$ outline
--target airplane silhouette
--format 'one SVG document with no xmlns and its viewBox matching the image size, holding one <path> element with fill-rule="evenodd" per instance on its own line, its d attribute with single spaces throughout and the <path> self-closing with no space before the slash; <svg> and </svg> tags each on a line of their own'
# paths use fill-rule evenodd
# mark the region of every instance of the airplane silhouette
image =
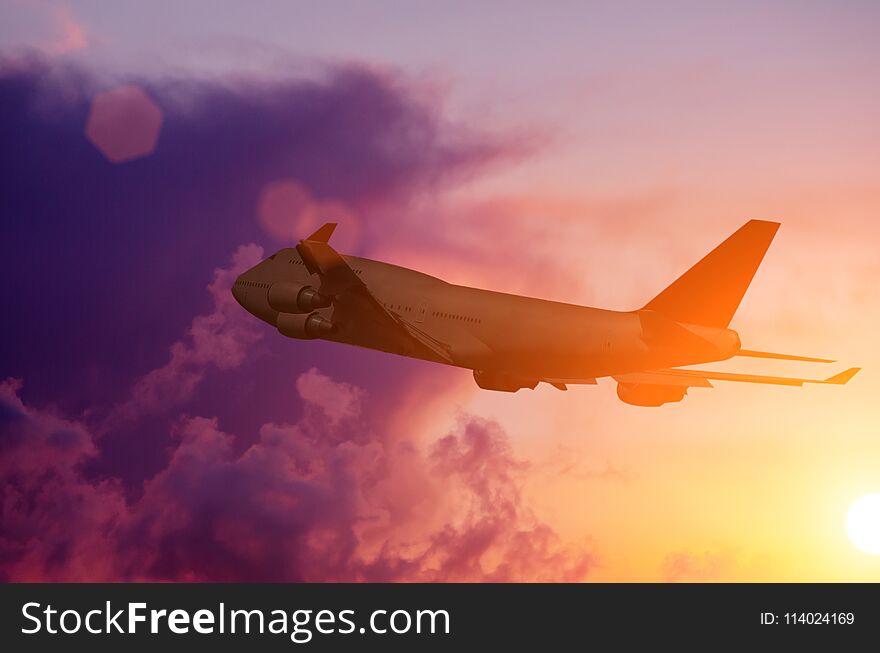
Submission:
<svg viewBox="0 0 880 653">
<path fill-rule="evenodd" d="M 679 367 L 730 359 L 735 356 L 828 363 L 833 360 L 742 349 L 738 333 L 727 327 L 778 229 L 780 223 L 751 219 L 642 308 L 634 311 L 611 311 L 455 285 L 417 271 L 369 259 L 338 254 L 328 243 L 337 224 L 327 223 L 293 248 L 282 249 L 239 276 L 232 289 L 233 296 L 247 310 L 290 338 L 330 340 L 473 370 L 479 388 L 513 392 L 545 382 L 563 391 L 571 384 L 596 384 L 599 377 L 613 377 L 620 400 L 636 406 L 656 406 L 682 400 L 691 387 L 712 388 L 711 380 L 801 386 L 805 383 L 846 384 L 861 368 L 851 368 L 824 380 L 705 371 Z"/>
</svg>

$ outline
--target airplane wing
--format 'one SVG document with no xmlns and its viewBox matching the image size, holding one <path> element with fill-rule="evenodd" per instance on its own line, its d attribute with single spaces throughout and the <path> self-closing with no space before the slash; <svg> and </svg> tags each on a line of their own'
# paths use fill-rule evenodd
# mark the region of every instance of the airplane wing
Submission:
<svg viewBox="0 0 880 653">
<path fill-rule="evenodd" d="M 392 315 L 403 327 L 411 337 L 433 352 L 448 363 L 452 363 L 451 348 L 446 344 L 434 338 L 424 331 L 413 324 L 396 315 Z"/>
<path fill-rule="evenodd" d="M 356 316 L 375 324 L 394 336 L 414 346 L 426 349 L 442 360 L 452 362 L 448 347 L 384 307 L 340 254 L 329 245 L 328 241 L 336 227 L 336 223 L 327 223 L 310 236 L 300 242 L 296 248 L 309 272 L 318 275 L 321 281 L 319 292 L 333 298 L 334 306 L 344 321 L 348 316 Z"/>
<path fill-rule="evenodd" d="M 715 380 L 793 386 L 802 386 L 806 383 L 844 385 L 862 368 L 854 367 L 825 379 L 814 379 L 719 372 L 704 370 L 689 370 L 674 368 L 663 370 L 629 373 L 614 376 L 615 380 L 622 383 L 654 385 L 674 385 L 686 387 L 713 387 L 710 381 Z"/>
</svg>

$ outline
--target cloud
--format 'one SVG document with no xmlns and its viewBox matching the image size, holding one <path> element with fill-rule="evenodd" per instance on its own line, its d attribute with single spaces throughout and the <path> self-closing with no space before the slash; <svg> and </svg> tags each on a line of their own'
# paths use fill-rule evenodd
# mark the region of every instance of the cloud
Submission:
<svg viewBox="0 0 880 653">
<path fill-rule="evenodd" d="M 346 383 L 338 383 L 321 373 L 315 368 L 311 368 L 305 373 L 300 375 L 296 381 L 296 389 L 307 406 L 312 406 L 324 412 L 334 426 L 343 420 L 357 417 L 360 412 L 360 404 L 363 393 L 361 389 Z"/>
<path fill-rule="evenodd" d="M 174 343 L 170 349 L 170 359 L 165 365 L 149 372 L 135 383 L 127 399 L 115 407 L 103 426 L 102 430 L 117 428 L 123 423 L 133 421 L 143 416 L 171 410 L 191 399 L 197 387 L 211 368 L 228 369 L 240 365 L 246 353 L 261 335 L 254 320 L 235 301 L 229 291 L 237 276 L 260 261 L 263 254 L 262 248 L 253 244 L 240 246 L 233 255 L 230 267 L 215 269 L 213 281 L 208 288 L 214 306 L 210 313 L 195 317 L 187 331 L 188 338 Z"/>
<path fill-rule="evenodd" d="M 613 464 L 607 460 L 601 465 L 594 463 L 589 466 L 590 456 L 581 448 L 560 444 L 556 444 L 544 460 L 540 462 L 541 471 L 547 476 L 553 478 L 559 478 L 564 477 L 582 481 L 600 481 L 627 484 L 631 481 L 631 471 Z"/>
<path fill-rule="evenodd" d="M 327 65 L 285 76 L 206 77 L 178 72 L 162 77 L 129 76 L 110 79 L 69 63 L 35 56 L 0 59 L 0 184 L 0 213 L 12 217 L 0 242 L 0 266 L 15 283 L 0 287 L 0 304 L 16 307 L 13 318 L 2 322 L 0 375 L 25 379 L 24 396 L 36 406 L 51 402 L 71 415 L 89 414 L 90 422 L 110 412 L 98 456 L 88 463 L 89 474 L 120 476 L 130 491 L 167 464 L 169 423 L 183 406 L 197 414 L 214 415 L 251 443 L 264 422 L 290 419 L 288 389 L 291 376 L 314 367 L 356 378 L 362 386 L 406 387 L 413 362 L 386 358 L 380 379 L 363 362 L 370 352 L 267 338 L 258 344 L 254 339 L 269 331 L 233 304 L 220 283 L 220 297 L 203 293 L 214 269 L 242 244 L 288 239 L 326 219 L 340 220 L 339 246 L 352 254 L 395 231 L 406 216 L 397 212 L 413 198 L 466 177 L 517 151 L 517 144 L 447 121 L 436 96 L 429 99 L 402 74 L 358 65 Z M 89 140 L 89 119 L 96 97 L 118 88 L 137 88 L 162 112 L 161 132 L 149 154 L 114 165 Z M 249 352 L 243 361 L 233 347 Z"/>
<path fill-rule="evenodd" d="M 19 383 L 8 381 L 0 386 L 0 409 L 3 447 L 0 466 L 9 482 L 4 485 L 0 577 L 6 580 L 183 580 L 231 581 L 326 580 L 438 581 L 583 580 L 593 560 L 587 548 L 563 545 L 550 527 L 535 518 L 522 501 L 520 476 L 529 468 L 514 458 L 505 434 L 495 423 L 464 417 L 457 429 L 423 451 L 418 442 L 398 442 L 360 419 L 361 390 L 310 370 L 296 380 L 301 399 L 314 408 L 295 424 L 264 424 L 257 442 L 236 454 L 235 437 L 221 430 L 216 419 L 197 417 L 181 419 L 176 429 L 177 444 L 166 467 L 144 484 L 143 496 L 127 505 L 120 484 L 113 480 L 90 481 L 81 473 L 81 464 L 96 453 L 96 439 L 83 424 L 29 408 L 18 398 Z M 406 495 L 416 503 L 408 509 L 394 505 L 395 498 Z M 329 397 L 343 398 L 344 414 Z M 409 490 L 414 484 L 427 489 L 412 496 Z"/>
<path fill-rule="evenodd" d="M 119 483 L 114 480 L 88 482 L 82 476 L 78 468 L 97 454 L 94 438 L 83 424 L 25 406 L 18 396 L 21 385 L 18 381 L 8 379 L 0 384 L 0 476 L 3 480 L 1 494 L 0 578 L 6 581 L 81 580 L 107 578 L 113 574 L 113 558 L 107 556 L 107 538 L 127 511 Z"/>
<path fill-rule="evenodd" d="M 65 6 L 59 6 L 51 9 L 51 14 L 56 30 L 56 35 L 47 46 L 48 52 L 55 55 L 68 53 L 83 49 L 89 46 L 89 40 L 87 31 L 84 25 L 78 21 L 69 7 Z"/>
<path fill-rule="evenodd" d="M 536 519 L 523 503 L 520 483 L 529 466 L 514 458 L 507 436 L 496 423 L 471 417 L 462 421 L 459 433 L 447 435 L 435 444 L 431 453 L 432 472 L 446 483 L 452 483 L 459 494 L 455 504 L 459 517 L 431 536 L 431 545 L 422 558 L 429 562 L 429 575 L 436 572 L 440 579 L 505 581 L 510 580 L 536 580 L 577 581 L 585 577 L 593 561 L 589 551 L 564 547 L 550 527 Z"/>
<path fill-rule="evenodd" d="M 484 198 L 464 191 L 442 202 L 405 210 L 408 218 L 390 240 L 377 245 L 376 257 L 434 274 L 450 282 L 575 303 L 632 310 L 657 292 L 656 280 L 642 271 L 653 269 L 666 250 L 657 248 L 655 223 L 673 215 L 681 203 L 672 189 L 631 191 L 618 195 L 565 196 L 549 192 L 521 190 L 509 195 L 496 191 Z"/>
<path fill-rule="evenodd" d="M 364 248 L 409 220 L 400 209 L 414 197 L 519 151 L 518 146 L 450 123 L 397 75 L 360 66 L 329 67 L 302 79 L 116 79 L 108 88 L 134 84 L 162 111 L 161 133 L 150 154 L 113 166 L 86 138 L 91 100 L 109 86 L 84 70 L 33 60 L 0 63 L 0 183 L 17 192 L 0 194 L 0 212 L 17 217 L 0 245 L 0 258 L 7 271 L 27 269 L 3 303 L 19 307 L 0 339 L 1 373 L 27 382 L 5 382 L 0 405 L 0 465 L 4 475 L 0 577 L 10 580 L 578 580 L 588 574 L 593 559 L 588 547 L 564 542 L 530 510 L 520 491 L 532 470 L 513 456 L 506 433 L 496 424 L 467 415 L 437 442 L 425 440 L 421 404 L 406 396 L 425 368 L 417 362 L 383 356 L 382 372 L 359 362 L 373 354 L 335 345 L 260 338 L 267 328 L 236 306 L 228 290 L 236 274 L 264 254 L 255 243 L 323 218 L 329 207 L 342 207 L 359 227 L 353 238 Z M 216 266 L 235 251 L 229 267 Z"/>
<path fill-rule="evenodd" d="M 663 579 L 668 582 L 715 582 L 730 578 L 732 574 L 736 571 L 737 563 L 735 556 L 727 552 L 710 552 L 696 553 L 688 551 L 680 551 L 669 554 L 662 564 Z"/>
<path fill-rule="evenodd" d="M 0 302 L 18 307 L 14 319 L 4 321 L 0 348 L 1 372 L 28 379 L 26 392 L 39 399 L 58 401 L 76 412 L 99 402 L 119 402 L 118 393 L 144 370 L 163 365 L 167 346 L 205 305 L 203 288 L 213 268 L 241 243 L 265 242 L 267 236 L 289 240 L 323 219 L 350 220 L 338 236 L 353 246 L 368 246 L 374 234 L 392 233 L 403 215 L 378 210 L 385 206 L 403 207 L 417 194 L 469 176 L 518 150 L 516 144 L 447 121 L 434 98 L 430 104 L 403 75 L 359 65 L 326 65 L 294 76 L 211 78 L 181 73 L 159 77 L 130 76 L 110 79 L 69 63 L 33 56 L 0 59 L 0 187 L 15 191 L 0 193 L 0 213 L 12 217 L 0 245 L 0 265 L 17 283 L 0 289 Z M 156 143 L 138 144 L 134 151 L 147 155 L 113 166 L 88 139 L 92 101 L 121 88 L 135 88 L 161 111 L 161 132 Z"/>
</svg>

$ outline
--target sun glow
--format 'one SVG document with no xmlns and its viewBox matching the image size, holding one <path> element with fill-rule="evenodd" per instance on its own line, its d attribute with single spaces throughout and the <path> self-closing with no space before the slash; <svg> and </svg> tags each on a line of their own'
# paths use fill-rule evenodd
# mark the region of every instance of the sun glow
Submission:
<svg viewBox="0 0 880 653">
<path fill-rule="evenodd" d="M 847 519 L 847 532 L 854 545 L 864 552 L 875 555 L 880 555 L 880 493 L 874 493 L 862 497 L 853 504 L 849 511 Z"/>
</svg>

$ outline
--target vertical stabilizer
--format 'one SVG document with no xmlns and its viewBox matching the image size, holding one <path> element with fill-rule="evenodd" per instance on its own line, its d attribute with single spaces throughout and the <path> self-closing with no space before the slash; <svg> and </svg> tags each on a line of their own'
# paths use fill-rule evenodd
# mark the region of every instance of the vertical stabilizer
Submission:
<svg viewBox="0 0 880 653">
<path fill-rule="evenodd" d="M 658 312 L 676 321 L 715 327 L 727 327 L 738 307 L 779 226 L 779 223 L 752 219 L 720 244 L 647 304 L 644 308 Z"/>
</svg>

